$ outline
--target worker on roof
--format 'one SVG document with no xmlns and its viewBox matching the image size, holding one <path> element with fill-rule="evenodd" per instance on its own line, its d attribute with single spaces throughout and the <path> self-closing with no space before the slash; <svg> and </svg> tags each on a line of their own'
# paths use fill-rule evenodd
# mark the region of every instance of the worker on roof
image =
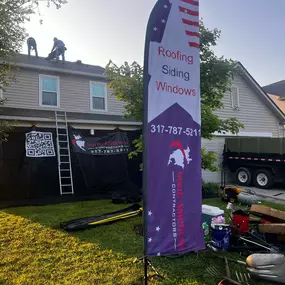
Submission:
<svg viewBox="0 0 285 285">
<path fill-rule="evenodd" d="M 53 49 L 52 47 L 51 53 L 55 52 L 55 57 L 57 62 L 59 59 L 60 54 L 62 57 L 63 64 L 65 61 L 65 52 L 66 48 L 64 42 L 60 40 L 55 37 L 54 38 L 54 42 Z"/>
<path fill-rule="evenodd" d="M 30 58 L 31 50 L 34 50 L 35 52 L 36 57 L 38 57 L 37 45 L 36 41 L 33 37 L 29 37 L 27 40 L 28 51 L 28 55 Z"/>
</svg>

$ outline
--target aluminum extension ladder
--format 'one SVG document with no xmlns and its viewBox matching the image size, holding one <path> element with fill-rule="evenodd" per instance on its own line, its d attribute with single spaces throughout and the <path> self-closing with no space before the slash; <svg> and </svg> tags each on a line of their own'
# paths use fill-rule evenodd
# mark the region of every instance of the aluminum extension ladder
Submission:
<svg viewBox="0 0 285 285">
<path fill-rule="evenodd" d="M 70 152 L 69 135 L 67 121 L 67 116 L 65 111 L 55 111 L 56 129 L 56 134 L 58 162 L 59 183 L 60 187 L 60 195 L 74 195 L 73 179 L 72 174 L 71 157 Z"/>
</svg>

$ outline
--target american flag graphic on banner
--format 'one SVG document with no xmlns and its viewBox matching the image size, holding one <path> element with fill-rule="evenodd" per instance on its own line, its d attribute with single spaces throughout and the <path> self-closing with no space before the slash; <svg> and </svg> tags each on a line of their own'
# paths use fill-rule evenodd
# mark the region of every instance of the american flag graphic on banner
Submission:
<svg viewBox="0 0 285 285">
<path fill-rule="evenodd" d="M 186 35 L 189 36 L 189 46 L 191 47 L 200 48 L 199 43 L 200 36 L 199 31 L 199 2 L 194 0 L 179 0 L 179 10 L 181 13 L 181 20 L 184 25 Z M 150 41 L 160 43 L 163 37 L 168 18 L 171 7 L 172 6 L 171 1 L 167 0 L 163 0 L 158 2 L 154 8 L 151 15 L 155 15 L 154 19 L 149 18 L 149 23 L 151 23 L 153 27 L 153 31 L 151 34 Z"/>
<path fill-rule="evenodd" d="M 144 213 L 146 222 L 145 241 L 145 247 L 149 256 L 159 256 L 184 253 L 190 251 L 204 249 L 204 243 L 201 218 L 202 214 L 201 171 L 201 122 L 200 99 L 200 74 L 199 43 L 200 39 L 199 28 L 199 2 L 192 0 L 158 0 L 150 15 L 146 35 L 144 73 L 145 96 L 144 139 Z"/>
</svg>

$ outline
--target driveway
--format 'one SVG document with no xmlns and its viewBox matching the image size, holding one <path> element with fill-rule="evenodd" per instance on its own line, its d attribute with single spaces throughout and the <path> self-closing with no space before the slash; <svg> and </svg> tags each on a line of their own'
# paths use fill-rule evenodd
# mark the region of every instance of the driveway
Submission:
<svg viewBox="0 0 285 285">
<path fill-rule="evenodd" d="M 245 190 L 246 189 L 250 189 L 254 191 L 258 197 L 262 200 L 284 204 L 285 204 L 285 189 L 284 185 L 280 185 L 282 186 L 276 186 L 276 188 L 268 189 L 261 189 L 254 187 L 244 187 L 238 186 Z"/>
</svg>

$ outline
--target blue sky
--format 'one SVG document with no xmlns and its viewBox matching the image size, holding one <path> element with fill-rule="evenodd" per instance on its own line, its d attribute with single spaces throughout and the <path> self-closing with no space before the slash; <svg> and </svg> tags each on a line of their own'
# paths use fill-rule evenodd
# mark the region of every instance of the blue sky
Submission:
<svg viewBox="0 0 285 285">
<path fill-rule="evenodd" d="M 52 38 L 56 36 L 64 41 L 67 47 L 66 60 L 74 61 L 79 59 L 86 63 L 105 66 L 110 58 L 118 64 L 128 61 L 134 61 L 143 62 L 143 54 L 145 30 L 149 15 L 156 0 L 69 0 L 68 4 L 64 5 L 62 9 L 47 8 L 42 3 L 41 10 L 43 24 L 39 25 L 39 16 L 35 15 L 26 26 L 28 33 L 37 39 L 39 56 L 45 56 L 49 53 L 53 43 Z M 259 84 L 264 85 L 285 79 L 285 0 L 200 0 L 200 14 L 209 29 L 217 28 L 221 30 L 222 36 L 215 51 L 217 55 L 241 61 Z M 27 53 L 27 49 L 25 45 L 22 52 Z"/>
</svg>

